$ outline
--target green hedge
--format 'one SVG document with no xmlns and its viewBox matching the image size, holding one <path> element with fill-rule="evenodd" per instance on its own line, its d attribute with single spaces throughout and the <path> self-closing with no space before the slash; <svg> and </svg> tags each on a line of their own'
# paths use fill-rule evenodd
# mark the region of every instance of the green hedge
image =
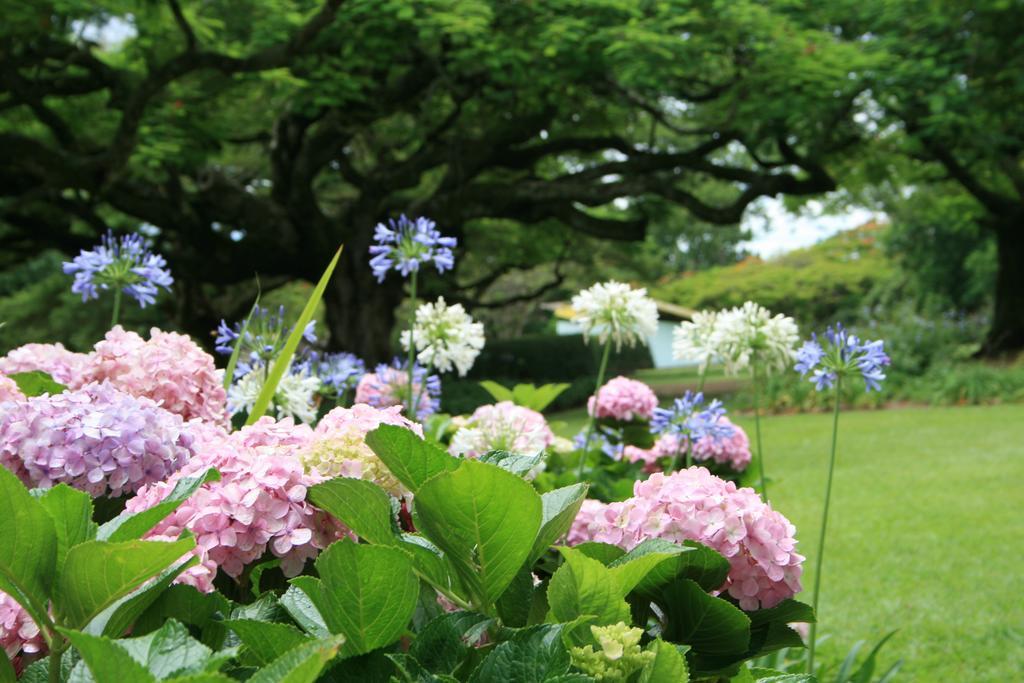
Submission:
<svg viewBox="0 0 1024 683">
<path fill-rule="evenodd" d="M 442 410 L 454 414 L 470 412 L 478 406 L 492 402 L 492 397 L 477 384 L 480 380 L 489 379 L 509 386 L 519 383 L 543 384 L 561 382 L 569 383 L 570 387 L 551 405 L 550 410 L 560 410 L 583 405 L 594 389 L 602 347 L 596 343 L 586 344 L 581 335 L 564 336 L 535 335 L 512 339 L 489 342 L 478 358 L 467 378 L 448 378 L 443 381 Z M 649 349 L 643 345 L 631 349 L 625 348 L 610 357 L 607 377 L 631 373 L 638 369 L 652 367 L 652 360 Z"/>
</svg>

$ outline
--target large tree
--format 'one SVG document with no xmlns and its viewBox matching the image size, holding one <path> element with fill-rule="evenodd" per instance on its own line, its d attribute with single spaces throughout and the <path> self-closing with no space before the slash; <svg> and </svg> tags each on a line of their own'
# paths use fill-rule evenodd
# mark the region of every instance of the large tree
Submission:
<svg viewBox="0 0 1024 683">
<path fill-rule="evenodd" d="M 921 270 L 949 269 L 952 262 L 962 272 L 975 247 L 962 241 L 971 232 L 956 225 L 970 219 L 995 240 L 998 254 L 993 303 L 993 319 L 983 351 L 990 356 L 1024 350 L 1024 27 L 1024 3 L 1019 0 L 903 0 L 844 0 L 825 4 L 803 16 L 852 44 L 860 46 L 870 67 L 855 75 L 865 88 L 858 102 L 858 120 L 875 143 L 858 149 L 851 175 L 838 171 L 849 188 L 882 198 L 882 208 L 892 208 L 894 217 L 918 229 L 917 239 L 931 243 L 934 263 L 917 263 Z M 941 228 L 933 231 L 928 223 L 945 209 L 959 214 Z M 941 204 L 923 207 L 935 193 L 947 195 Z M 928 245 L 919 245 L 913 250 L 916 257 L 927 253 Z M 948 236 L 935 242 L 935 234 Z M 955 292 L 956 285 L 943 288 Z"/>
<path fill-rule="evenodd" d="M 0 42 L 0 239 L 9 257 L 52 245 L 67 251 L 92 243 L 105 228 L 150 224 L 176 273 L 179 314 L 195 330 L 206 329 L 233 305 L 214 293 L 259 274 L 264 280 L 315 279 L 338 243 L 346 244 L 344 259 L 326 295 L 332 343 L 378 358 L 386 353 L 393 309 L 402 297 L 400 282 L 375 283 L 366 262 L 374 223 L 401 212 L 429 215 L 472 249 L 493 248 L 456 277 L 461 297 L 484 299 L 490 284 L 510 269 L 572 258 L 580 237 L 627 241 L 642 239 L 651 216 L 664 215 L 666 201 L 708 224 L 736 225 L 748 204 L 762 196 L 815 194 L 834 189 L 827 160 L 858 139 L 849 117 L 861 84 L 847 75 L 858 67 L 861 50 L 750 0 L 603 0 L 599 2 L 476 0 L 52 0 L 40 3 L 5 2 Z"/>
</svg>

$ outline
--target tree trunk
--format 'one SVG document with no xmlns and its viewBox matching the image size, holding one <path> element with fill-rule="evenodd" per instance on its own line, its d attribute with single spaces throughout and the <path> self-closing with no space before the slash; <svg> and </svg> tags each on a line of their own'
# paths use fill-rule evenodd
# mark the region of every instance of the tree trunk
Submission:
<svg viewBox="0 0 1024 683">
<path fill-rule="evenodd" d="M 327 310 L 326 321 L 330 334 L 330 349 L 353 352 L 368 363 L 389 361 L 394 352 L 390 336 L 395 317 L 395 309 L 401 302 L 403 295 L 403 280 L 393 273 L 382 283 L 377 283 L 369 266 L 369 256 L 364 245 L 360 248 L 359 239 L 346 243 L 342 257 L 325 292 L 324 300 Z"/>
<path fill-rule="evenodd" d="M 1024 225 L 1014 220 L 1000 223 L 996 228 L 998 259 L 992 323 L 985 343 L 981 354 L 988 357 L 1004 356 L 1024 349 Z"/>
</svg>

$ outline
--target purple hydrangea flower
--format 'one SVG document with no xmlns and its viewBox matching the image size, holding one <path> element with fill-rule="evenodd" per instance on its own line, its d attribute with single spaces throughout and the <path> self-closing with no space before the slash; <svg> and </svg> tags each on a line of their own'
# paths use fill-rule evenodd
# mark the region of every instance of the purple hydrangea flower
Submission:
<svg viewBox="0 0 1024 683">
<path fill-rule="evenodd" d="M 293 328 L 285 324 L 285 308 L 281 305 L 276 312 L 271 309 L 257 306 L 250 319 L 242 341 L 235 373 L 235 378 L 241 378 L 254 369 L 265 367 L 277 356 L 284 346 Z M 215 349 L 221 354 L 230 355 L 241 335 L 244 321 L 240 321 L 230 325 L 224 320 L 220 320 L 215 341 Z M 317 321 L 310 321 L 304 330 L 303 339 L 311 345 L 317 341 L 314 329 Z"/>
<path fill-rule="evenodd" d="M 48 488 L 62 482 L 95 496 L 116 496 L 135 491 L 147 484 L 164 480 L 183 466 L 192 456 L 192 435 L 181 417 L 162 408 L 153 400 L 128 394 L 107 383 L 91 383 L 78 390 L 30 398 L 26 401 L 6 405 L 0 416 L 0 464 L 15 473 L 27 486 Z"/>
<path fill-rule="evenodd" d="M 862 341 L 838 323 L 834 327 L 830 326 L 825 333 L 825 345 L 821 343 L 816 335 L 812 335 L 812 339 L 806 342 L 797 353 L 795 368 L 802 375 L 810 374 L 817 390 L 821 391 L 833 387 L 840 376 L 859 372 L 865 383 L 866 391 L 881 390 L 881 383 L 885 378 L 883 368 L 892 362 L 884 351 L 883 340 Z"/>
<path fill-rule="evenodd" d="M 377 408 L 384 408 L 396 405 L 403 405 L 408 410 L 409 388 L 408 390 L 409 375 L 406 364 L 400 358 L 396 358 L 389 364 L 378 364 L 374 372 L 363 375 L 358 382 L 355 397 L 355 403 L 364 403 Z M 413 386 L 417 394 L 415 419 L 422 421 L 440 410 L 441 380 L 438 375 L 427 375 L 427 369 L 417 363 L 413 367 Z"/>
<path fill-rule="evenodd" d="M 83 250 L 72 261 L 63 263 L 63 273 L 75 275 L 71 291 L 82 295 L 83 301 L 98 298 L 100 290 L 119 289 L 137 300 L 142 308 L 155 302 L 159 286 L 169 290 L 173 280 L 164 257 L 148 250 L 140 234 L 127 234 L 116 238 L 111 231 L 102 238 L 100 245 L 91 250 Z"/>
<path fill-rule="evenodd" d="M 407 277 L 426 263 L 433 262 L 439 273 L 454 268 L 454 255 L 452 250 L 457 244 L 456 238 L 442 236 L 434 221 L 425 217 L 417 217 L 414 222 L 402 214 L 397 220 L 390 218 L 387 224 L 381 223 L 376 226 L 374 237 L 377 243 L 369 247 L 371 269 L 379 282 L 383 282 L 388 273 L 393 269 L 398 271 L 403 277 Z"/>
<path fill-rule="evenodd" d="M 625 448 L 625 444 L 621 439 L 621 430 L 616 434 L 618 443 L 613 443 L 611 439 L 599 429 L 592 434 L 590 441 L 590 447 L 592 448 L 596 445 L 601 452 L 608 457 L 617 461 L 622 459 L 623 453 Z M 586 429 L 584 429 L 574 436 L 572 441 L 574 446 L 577 450 L 582 450 L 586 444 Z"/>
<path fill-rule="evenodd" d="M 651 432 L 660 435 L 669 434 L 681 440 L 685 438 L 694 441 L 707 437 L 717 440 L 731 437 L 733 433 L 733 426 L 720 420 L 727 413 L 720 400 L 714 399 L 704 408 L 704 393 L 687 391 L 683 397 L 675 399 L 671 408 L 656 408 L 651 423 Z"/>
</svg>

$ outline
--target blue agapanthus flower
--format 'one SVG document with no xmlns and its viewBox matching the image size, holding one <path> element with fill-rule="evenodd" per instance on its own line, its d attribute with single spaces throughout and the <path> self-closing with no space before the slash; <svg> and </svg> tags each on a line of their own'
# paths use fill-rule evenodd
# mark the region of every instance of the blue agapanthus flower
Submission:
<svg viewBox="0 0 1024 683">
<path fill-rule="evenodd" d="M 624 449 L 626 444 L 621 440 L 621 434 L 616 436 L 619 436 L 618 443 L 613 443 L 611 439 L 599 429 L 591 435 L 589 447 L 597 446 L 600 451 L 605 455 L 614 460 L 621 460 L 623 455 Z M 572 443 L 577 450 L 583 450 L 586 445 L 587 435 L 587 430 L 583 429 L 573 437 Z"/>
<path fill-rule="evenodd" d="M 454 255 L 452 250 L 457 244 L 456 238 L 443 236 L 437 228 L 434 221 L 424 216 L 411 220 L 402 214 L 397 220 L 390 218 L 387 224 L 381 223 L 376 226 L 374 237 L 376 244 L 369 247 L 371 269 L 379 282 L 383 282 L 386 276 L 392 269 L 397 270 L 404 278 L 418 271 L 422 265 L 433 262 L 439 273 L 454 268 Z"/>
<path fill-rule="evenodd" d="M 720 400 L 713 400 L 705 406 L 703 393 L 687 391 L 683 397 L 675 399 L 671 408 L 656 408 L 651 421 L 651 432 L 661 435 L 667 434 L 674 436 L 678 439 L 687 439 L 696 441 L 708 436 L 716 440 L 728 438 L 733 434 L 733 427 L 727 424 L 722 424 L 721 419 L 727 413 Z"/>
<path fill-rule="evenodd" d="M 148 250 L 141 235 L 133 233 L 116 237 L 109 231 L 101 240 L 101 244 L 91 250 L 83 250 L 72 261 L 63 263 L 63 273 L 75 275 L 71 291 L 82 295 L 82 301 L 98 298 L 100 290 L 119 290 L 136 299 L 142 308 L 155 302 L 159 286 L 169 290 L 173 280 L 164 257 Z"/>
<path fill-rule="evenodd" d="M 245 333 L 242 339 L 235 374 L 235 378 L 241 378 L 253 370 L 268 365 L 282 350 L 292 330 L 285 322 L 285 309 L 282 305 L 275 311 L 268 308 L 257 306 L 249 319 L 248 326 L 243 320 L 230 325 L 223 319 L 218 326 L 215 347 L 220 354 L 231 355 L 245 327 Z M 310 321 L 304 329 L 303 339 L 311 345 L 317 341 L 314 329 L 316 321 Z"/>
<path fill-rule="evenodd" d="M 883 369 L 892 362 L 884 351 L 883 340 L 862 341 L 839 323 L 825 330 L 825 344 L 820 343 L 816 334 L 797 351 L 795 369 L 803 375 L 811 374 L 810 378 L 818 391 L 830 388 L 838 381 L 839 377 L 859 373 L 865 382 L 866 391 L 881 390 L 881 382 L 886 378 Z"/>
<path fill-rule="evenodd" d="M 302 366 L 307 369 L 309 374 L 318 377 L 321 381 L 320 393 L 338 398 L 354 389 L 366 371 L 365 362 L 353 354 L 345 352 L 323 353 L 311 351 L 301 361 Z"/>
<path fill-rule="evenodd" d="M 382 408 L 398 405 L 405 405 L 406 413 L 410 413 L 409 406 L 410 394 L 408 364 L 397 356 L 390 364 L 378 364 L 374 372 L 364 376 L 358 384 L 356 395 L 356 402 Z M 414 363 L 412 373 L 415 398 L 415 417 L 421 422 L 440 410 L 441 382 L 439 375 L 429 373 L 424 366 Z"/>
</svg>

